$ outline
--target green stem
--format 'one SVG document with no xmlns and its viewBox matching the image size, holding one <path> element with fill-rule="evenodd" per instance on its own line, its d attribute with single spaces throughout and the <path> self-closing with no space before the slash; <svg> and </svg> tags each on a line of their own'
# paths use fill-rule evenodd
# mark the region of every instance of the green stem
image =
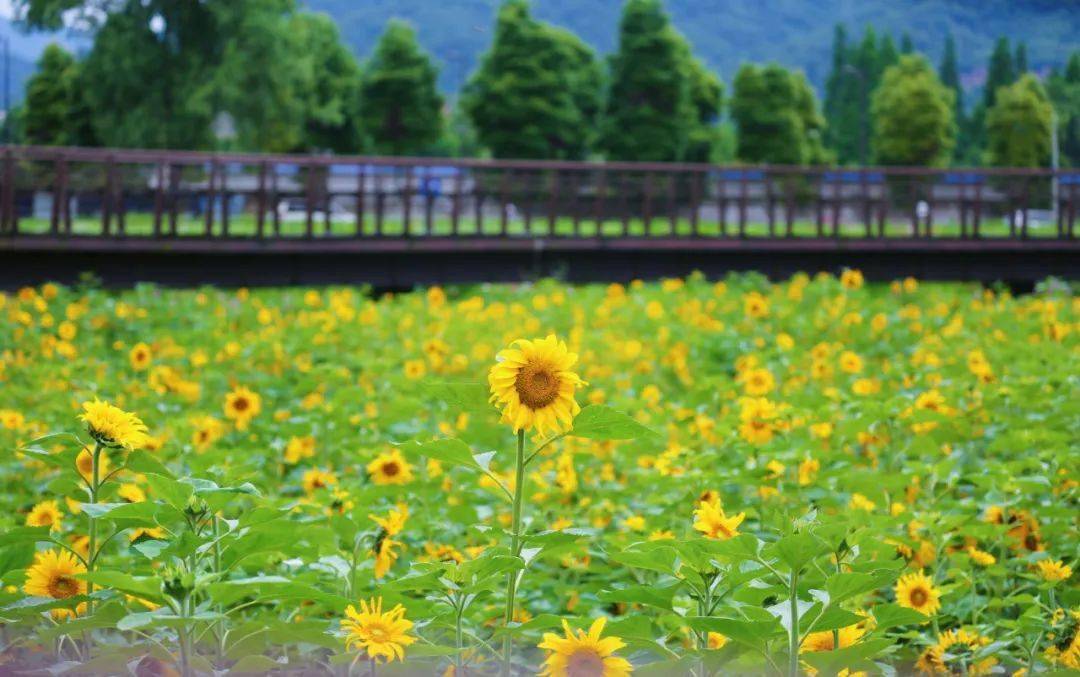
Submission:
<svg viewBox="0 0 1080 677">
<path fill-rule="evenodd" d="M 463 639 L 462 618 L 465 605 L 463 600 L 459 600 L 460 604 L 455 606 L 455 638 L 456 646 L 455 677 L 462 677 L 464 674 L 464 668 L 462 650 L 463 652 Z"/>
<path fill-rule="evenodd" d="M 799 669 L 799 660 L 798 656 L 799 642 L 799 623 L 798 610 L 797 587 L 799 572 L 793 569 L 789 578 L 789 592 L 790 614 L 791 614 L 789 632 L 789 677 L 797 677 Z"/>
<path fill-rule="evenodd" d="M 97 521 L 93 514 L 88 511 L 88 553 L 86 565 L 87 572 L 93 574 L 97 558 Z M 100 455 L 102 451 L 102 443 L 96 443 L 92 456 L 92 467 L 90 487 L 90 505 L 97 504 L 100 485 Z M 92 596 L 94 584 L 90 579 L 87 584 L 87 595 Z M 95 604 L 91 597 L 88 604 L 90 614 L 94 612 Z"/>
<path fill-rule="evenodd" d="M 524 452 L 525 430 L 518 430 L 517 449 L 515 468 L 515 479 L 513 503 L 511 551 L 511 555 L 515 557 L 519 556 L 521 551 L 521 518 L 525 479 L 525 457 Z M 510 571 L 507 576 L 506 606 L 504 620 L 504 624 L 507 632 L 503 644 L 503 664 L 502 673 L 505 677 L 510 675 L 511 665 L 512 641 L 509 632 L 509 627 L 513 619 L 518 575 L 518 571 Z"/>
<path fill-rule="evenodd" d="M 191 673 L 190 661 L 191 659 L 191 640 L 187 620 L 189 616 L 190 602 L 190 595 L 183 600 L 181 606 L 183 619 L 179 629 L 181 672 L 182 677 L 190 677 Z"/>
</svg>

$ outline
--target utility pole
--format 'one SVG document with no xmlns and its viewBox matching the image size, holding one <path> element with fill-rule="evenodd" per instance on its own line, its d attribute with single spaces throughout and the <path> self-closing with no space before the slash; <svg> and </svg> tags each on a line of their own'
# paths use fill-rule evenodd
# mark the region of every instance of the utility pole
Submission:
<svg viewBox="0 0 1080 677">
<path fill-rule="evenodd" d="M 1051 106 L 1051 161 L 1052 177 L 1051 181 L 1052 197 L 1052 205 L 1053 223 L 1058 224 L 1059 194 L 1059 178 L 1058 174 L 1059 166 L 1059 153 L 1058 124 L 1057 115 L 1055 109 Z"/>
</svg>

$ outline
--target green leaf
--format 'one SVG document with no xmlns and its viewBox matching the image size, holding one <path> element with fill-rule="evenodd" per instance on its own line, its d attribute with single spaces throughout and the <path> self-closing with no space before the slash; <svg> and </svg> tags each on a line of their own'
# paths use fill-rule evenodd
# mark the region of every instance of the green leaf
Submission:
<svg viewBox="0 0 1080 677">
<path fill-rule="evenodd" d="M 884 638 L 872 638 L 857 643 L 851 646 L 828 651 L 814 652 L 807 652 L 800 655 L 800 659 L 811 665 L 821 673 L 832 674 L 843 668 L 858 670 L 868 666 L 873 658 L 892 645 L 892 641 Z"/>
<path fill-rule="evenodd" d="M 642 604 L 668 611 L 672 611 L 672 599 L 677 589 L 682 586 L 680 582 L 665 587 L 659 586 L 635 585 L 617 589 L 603 590 L 598 593 L 598 599 L 604 602 L 620 602 L 632 604 Z"/>
<path fill-rule="evenodd" d="M 49 541 L 50 527 L 46 526 L 42 527 L 27 527 L 15 527 L 0 533 L 0 547 L 20 543 L 29 543 Z"/>
<path fill-rule="evenodd" d="M 762 649 L 767 641 L 783 635 L 784 631 L 778 620 L 774 618 L 770 620 L 756 620 L 710 617 L 689 617 L 686 622 L 694 630 L 705 632 L 717 632 L 736 642 L 758 649 Z"/>
<path fill-rule="evenodd" d="M 817 557 L 827 552 L 827 546 L 822 540 L 809 533 L 798 533 L 785 536 L 766 547 L 766 553 L 775 556 L 787 565 L 792 570 L 800 570 Z"/>
<path fill-rule="evenodd" d="M 673 575 L 675 571 L 675 564 L 678 555 L 674 548 L 667 546 L 644 551 L 629 549 L 610 553 L 609 557 L 614 561 L 627 566 Z"/>
<path fill-rule="evenodd" d="M 894 581 L 897 575 L 890 571 L 883 572 L 867 573 L 839 573 L 831 575 L 826 582 L 826 588 L 834 604 L 841 602 L 878 589 Z"/>
<path fill-rule="evenodd" d="M 148 501 L 132 503 L 102 503 L 92 504 L 84 503 L 80 504 L 83 511 L 96 518 L 125 519 L 140 521 L 152 524 L 156 523 L 155 516 L 159 508 L 158 504 Z"/>
<path fill-rule="evenodd" d="M 164 602 L 164 596 L 161 590 L 161 581 L 155 577 L 136 577 L 124 573 L 112 571 L 95 571 L 95 572 L 83 574 L 82 578 L 93 582 L 100 587 L 116 590 L 149 601 L 160 603 Z"/>
<path fill-rule="evenodd" d="M 193 494 L 194 490 L 192 486 L 165 476 L 148 472 L 145 476 L 147 482 L 150 487 L 152 495 L 165 501 L 168 505 L 181 512 L 186 508 L 188 500 Z"/>
<path fill-rule="evenodd" d="M 156 456 L 149 452 L 140 451 L 130 453 L 124 466 L 126 470 L 137 473 L 144 474 L 154 474 L 169 478 L 174 480 L 175 476 Z"/>
<path fill-rule="evenodd" d="M 912 609 L 891 603 L 876 604 L 871 610 L 875 619 L 875 632 L 881 632 L 887 629 L 904 625 L 921 624 L 929 621 L 929 617 Z"/>
<path fill-rule="evenodd" d="M 625 440 L 636 439 L 647 436 L 656 436 L 655 432 L 641 424 L 629 416 L 604 405 L 590 405 L 583 408 L 575 418 L 573 424 L 573 429 L 567 434 L 579 437 L 600 440 Z"/>
</svg>

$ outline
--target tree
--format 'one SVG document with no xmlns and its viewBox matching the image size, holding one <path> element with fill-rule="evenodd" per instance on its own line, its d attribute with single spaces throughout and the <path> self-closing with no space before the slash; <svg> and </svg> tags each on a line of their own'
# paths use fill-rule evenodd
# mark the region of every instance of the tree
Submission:
<svg viewBox="0 0 1080 677">
<path fill-rule="evenodd" d="M 817 106 L 813 91 L 802 74 L 792 72 L 776 64 L 761 66 L 746 63 L 738 71 L 734 80 L 731 111 L 737 130 L 737 158 L 745 162 L 801 165 L 825 160 L 822 134 L 825 124 Z"/>
<path fill-rule="evenodd" d="M 987 163 L 994 166 L 1027 167 L 1040 167 L 1049 165 L 1052 122 L 1052 106 L 1045 90 L 1035 75 L 1026 74 L 1014 83 L 998 90 L 995 104 L 987 113 Z"/>
<path fill-rule="evenodd" d="M 723 85 L 717 75 L 709 70 L 703 63 L 688 55 L 689 62 L 690 90 L 690 98 L 694 116 L 694 124 L 689 133 L 686 151 L 682 159 L 691 162 L 699 162 L 706 163 L 712 161 L 719 141 L 719 130 L 718 123 L 723 101 Z"/>
<path fill-rule="evenodd" d="M 1074 167 L 1080 167 L 1080 50 L 1072 53 L 1063 72 L 1053 72 L 1047 80 L 1046 87 L 1057 115 L 1059 147 L 1063 164 Z"/>
<path fill-rule="evenodd" d="M 362 125 L 373 149 L 378 153 L 396 155 L 421 154 L 439 139 L 443 126 L 442 112 L 443 100 L 436 86 L 438 72 L 428 56 L 418 46 L 415 33 L 409 25 L 400 21 L 390 21 L 365 67 L 360 93 Z"/>
<path fill-rule="evenodd" d="M 303 12 L 295 15 L 290 22 L 290 32 L 296 43 L 296 53 L 301 60 L 300 81 L 296 87 L 302 100 L 303 118 L 300 140 L 296 150 L 309 151 L 332 151 L 338 153 L 354 153 L 363 149 L 359 112 L 361 73 L 359 66 L 351 51 L 341 42 L 336 23 L 327 15 Z"/>
<path fill-rule="evenodd" d="M 599 73 L 591 52 L 576 36 L 532 19 L 525 0 L 509 0 L 499 10 L 493 43 L 462 93 L 462 104 L 475 129 L 480 142 L 497 157 L 579 159 L 588 152 L 598 93 L 590 96 L 588 90 L 599 85 Z"/>
<path fill-rule="evenodd" d="M 988 110 L 994 106 L 997 89 L 1010 84 L 1016 80 L 1016 75 L 1012 56 L 1007 38 L 1001 36 L 996 43 L 988 64 L 987 79 L 984 88 L 983 105 Z"/>
<path fill-rule="evenodd" d="M 1027 47 L 1025 43 L 1021 41 L 1016 45 L 1014 59 L 1014 75 L 1018 78 L 1027 73 L 1028 69 Z"/>
<path fill-rule="evenodd" d="M 600 146 L 610 160 L 675 161 L 685 157 L 691 134 L 697 125 L 691 91 L 691 67 L 686 57 L 690 52 L 682 37 L 676 32 L 658 0 L 626 0 L 620 21 L 617 52 L 610 59 L 609 70 L 611 75 L 600 137 Z"/>
<path fill-rule="evenodd" d="M 866 78 L 852 62 L 852 50 L 848 44 L 846 28 L 841 24 L 837 24 L 834 29 L 831 69 L 826 83 L 824 109 L 827 122 L 826 144 L 836 153 L 839 163 L 866 160 L 862 153 L 865 110 L 859 106 L 866 84 Z"/>
<path fill-rule="evenodd" d="M 86 112 L 82 104 L 82 92 L 79 88 L 79 65 L 71 54 L 54 42 L 47 46 L 38 61 L 36 73 L 27 81 L 23 115 L 23 132 L 26 143 L 41 145 L 90 145 L 90 139 L 85 138 L 81 116 Z"/>
<path fill-rule="evenodd" d="M 959 75 L 955 42 L 951 33 L 946 36 L 942 58 L 938 71 L 941 82 L 953 92 L 954 100 L 954 120 L 957 131 L 957 142 L 954 148 L 954 160 L 960 160 L 965 157 L 967 147 L 971 141 L 968 131 L 968 122 L 964 113 L 963 100 L 963 93 Z"/>
<path fill-rule="evenodd" d="M 929 62 L 920 55 L 907 55 L 884 73 L 881 83 L 874 92 L 871 107 L 874 124 L 873 146 L 876 162 L 887 165 L 947 166 L 955 142 L 954 95 L 938 78 Z"/>
<path fill-rule="evenodd" d="M 905 32 L 902 36 L 901 42 L 901 46 L 900 50 L 901 54 L 905 55 L 913 53 L 915 50 L 911 36 Z"/>
</svg>

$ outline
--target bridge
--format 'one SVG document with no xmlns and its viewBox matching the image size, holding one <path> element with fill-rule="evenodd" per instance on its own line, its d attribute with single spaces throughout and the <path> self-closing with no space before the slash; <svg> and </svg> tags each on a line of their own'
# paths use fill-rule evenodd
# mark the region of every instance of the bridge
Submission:
<svg viewBox="0 0 1080 677">
<path fill-rule="evenodd" d="M 998 281 L 1024 286 L 1050 276 L 1080 278 L 1080 239 L 1077 226 L 1080 170 L 962 168 L 734 166 L 700 164 L 536 161 L 301 155 L 228 154 L 200 152 L 0 146 L 0 287 L 10 288 L 47 281 L 73 282 L 88 271 L 110 286 L 149 281 L 167 285 L 269 285 L 363 283 L 382 288 L 406 288 L 417 284 L 520 280 L 552 275 L 573 281 L 611 281 L 684 275 L 697 269 L 715 278 L 733 270 L 757 270 L 775 277 L 858 266 L 872 280 L 913 275 L 924 279 Z"/>
</svg>

